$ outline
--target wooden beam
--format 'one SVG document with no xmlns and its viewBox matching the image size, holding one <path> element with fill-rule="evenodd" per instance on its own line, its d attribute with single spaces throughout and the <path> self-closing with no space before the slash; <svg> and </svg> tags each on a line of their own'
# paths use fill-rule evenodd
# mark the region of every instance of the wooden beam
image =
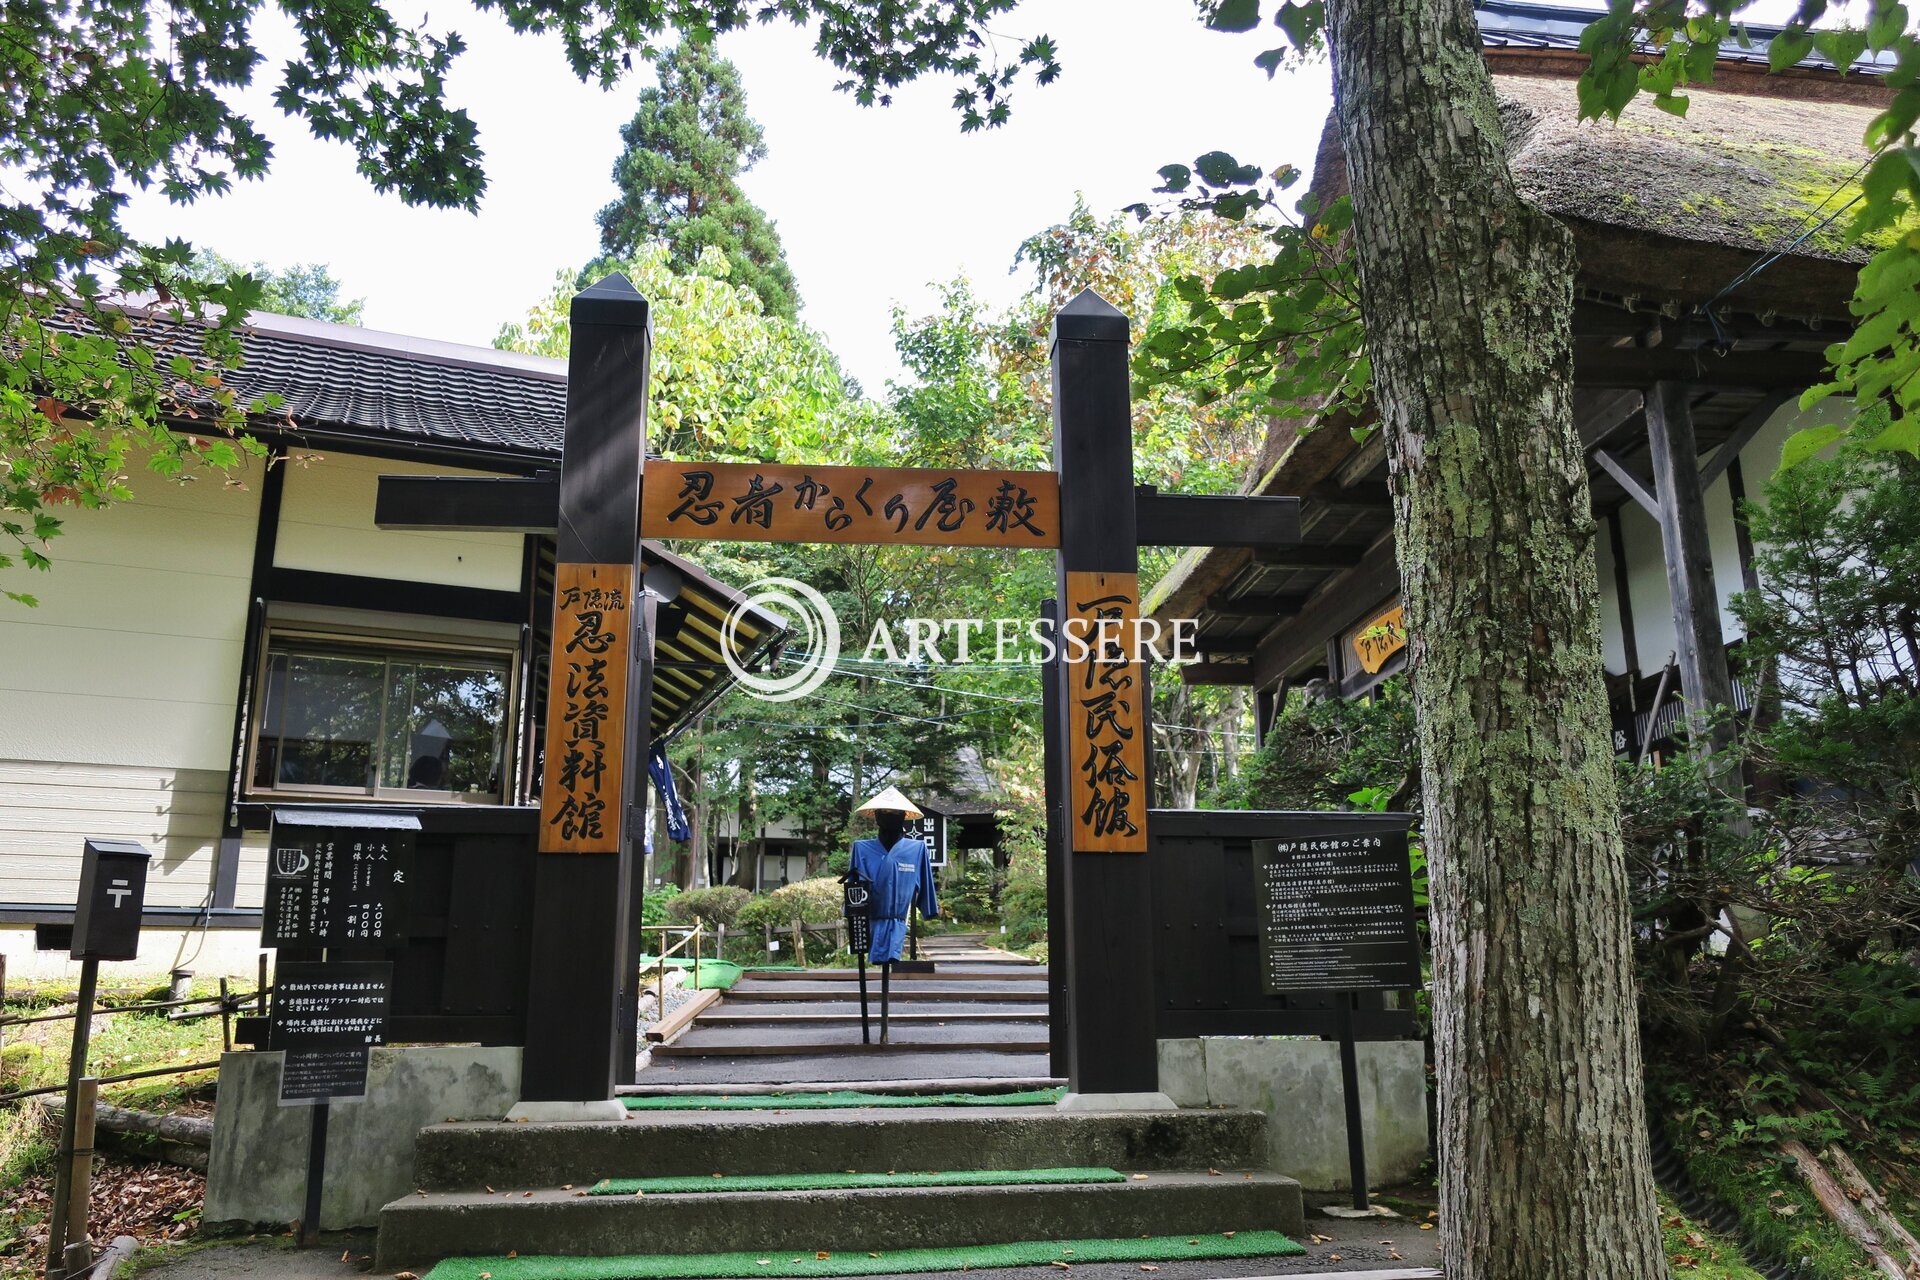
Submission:
<svg viewBox="0 0 1920 1280">
<path fill-rule="evenodd" d="M 1354 546 L 1301 546 L 1292 548 L 1256 550 L 1253 557 L 1256 563 L 1271 568 L 1300 569 L 1347 569 L 1359 564 L 1365 553 L 1365 548 Z"/>
<path fill-rule="evenodd" d="M 1300 541 L 1301 499 L 1289 497 L 1162 494 L 1150 486 L 1139 486 L 1135 498 L 1136 538 L 1140 546 L 1263 548 L 1294 545 Z"/>
<path fill-rule="evenodd" d="M 1654 491 L 1627 464 L 1603 448 L 1593 451 L 1593 459 L 1619 483 L 1633 500 L 1658 520 L 1660 513 L 1660 503 Z"/>
<path fill-rule="evenodd" d="M 1182 682 L 1188 685 L 1249 686 L 1253 684 L 1253 666 L 1249 663 L 1223 663 L 1200 661 L 1183 664 L 1178 668 Z"/>
<path fill-rule="evenodd" d="M 1700 470 L 1700 484 L 1703 489 L 1708 488 L 1734 461 L 1783 404 L 1795 398 L 1791 392 L 1777 391 L 1767 395 L 1735 424 L 1732 434 L 1720 446 Z"/>
<path fill-rule="evenodd" d="M 1275 619 L 1296 614 L 1304 607 L 1309 597 L 1303 592 L 1277 595 L 1253 596 L 1234 598 L 1219 594 L 1208 596 L 1201 612 L 1217 617 L 1232 619 Z"/>
<path fill-rule="evenodd" d="M 1289 675 L 1304 664 L 1318 665 L 1325 660 L 1326 643 L 1376 610 L 1379 600 L 1398 590 L 1400 583 L 1393 535 L 1387 534 L 1367 549 L 1357 565 L 1330 579 L 1314 592 L 1307 608 L 1294 619 L 1286 620 L 1265 636 L 1252 664 L 1255 685 L 1263 688 Z"/>
<path fill-rule="evenodd" d="M 1623 430 L 1643 411 L 1643 395 L 1636 389 L 1578 388 L 1574 391 L 1575 423 L 1582 445 L 1589 450 L 1605 445 L 1617 433 Z"/>
<path fill-rule="evenodd" d="M 1238 637 L 1197 637 L 1193 642 L 1193 647 L 1203 654 L 1240 655 L 1249 655 L 1257 651 L 1260 637 L 1254 636 Z"/>
<path fill-rule="evenodd" d="M 1696 391 L 1709 388 L 1778 389 L 1802 390 L 1828 378 L 1828 365 L 1823 352 L 1797 349 L 1757 350 L 1739 349 L 1719 355 L 1704 349 L 1576 347 L 1574 358 L 1575 386 L 1586 388 L 1641 388 L 1660 381 L 1688 384 Z"/>
<path fill-rule="evenodd" d="M 1690 386 L 1664 381 L 1653 386 L 1646 397 L 1649 437 L 1659 501 L 1657 513 L 1661 528 L 1676 638 L 1676 658 L 1689 717 L 1697 731 L 1705 726 L 1702 717 L 1713 708 L 1733 704 L 1732 684 L 1725 649 L 1697 456 L 1697 443 L 1689 405 Z"/>
</svg>

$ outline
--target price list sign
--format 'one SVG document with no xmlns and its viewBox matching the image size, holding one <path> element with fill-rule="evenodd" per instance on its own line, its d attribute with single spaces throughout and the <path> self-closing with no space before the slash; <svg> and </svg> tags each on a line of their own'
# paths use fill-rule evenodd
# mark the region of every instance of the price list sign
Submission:
<svg viewBox="0 0 1920 1280">
<path fill-rule="evenodd" d="M 864 883 L 855 882 L 846 885 L 844 891 L 844 912 L 847 928 L 849 954 L 866 955 L 871 948 L 871 892 Z"/>
<path fill-rule="evenodd" d="M 412 830 L 383 827 L 292 826 L 276 822 L 271 837 L 262 945 L 270 947 L 380 947 L 405 941 L 405 908 L 415 838 Z"/>
<path fill-rule="evenodd" d="M 1255 841 L 1255 903 L 1259 926 L 1263 986 L 1268 995 L 1329 991 L 1412 990 L 1419 986 L 1419 956 L 1406 831 L 1373 831 Z"/>
<path fill-rule="evenodd" d="M 269 1048 L 285 1051 L 279 1103 L 284 1106 L 365 1097 L 370 1048 L 385 1043 L 392 967 L 388 961 L 282 962 L 276 966 L 269 1030 Z"/>
</svg>

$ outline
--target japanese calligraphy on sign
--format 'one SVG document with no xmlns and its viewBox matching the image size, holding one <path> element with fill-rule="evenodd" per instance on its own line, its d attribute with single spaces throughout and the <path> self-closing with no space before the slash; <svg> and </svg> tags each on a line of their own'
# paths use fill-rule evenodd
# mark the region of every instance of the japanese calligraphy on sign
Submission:
<svg viewBox="0 0 1920 1280">
<path fill-rule="evenodd" d="M 1398 603 L 1366 621 L 1349 636 L 1349 643 L 1362 669 L 1369 674 L 1377 674 L 1391 657 L 1406 647 L 1407 641 L 1403 608 Z"/>
<path fill-rule="evenodd" d="M 1255 906 L 1259 927 L 1263 985 L 1268 994 L 1333 991 L 1410 990 L 1419 987 L 1419 957 L 1406 830 L 1374 830 L 1254 842 Z"/>
<path fill-rule="evenodd" d="M 641 532 L 647 538 L 697 538 L 709 540 L 1054 548 L 1059 545 L 1059 488 L 1055 473 L 648 461 L 641 505 Z"/>
<path fill-rule="evenodd" d="M 385 1044 L 393 966 L 388 962 L 281 962 L 276 967 L 267 1046 L 284 1052 L 279 1104 L 290 1105 L 365 1097 L 370 1048 Z"/>
<path fill-rule="evenodd" d="M 563 562 L 556 566 L 555 615 L 546 726 L 540 850 L 544 853 L 616 853 L 618 848 L 624 779 L 628 685 L 633 633 L 632 566 L 625 564 L 584 564 Z"/>
<path fill-rule="evenodd" d="M 1145 670 L 1136 648 L 1139 616 L 1138 574 L 1067 572 L 1062 624 L 1068 763 L 1072 774 L 1071 847 L 1075 852 L 1147 852 L 1146 813 L 1149 797 L 1146 761 L 1148 714 Z"/>
<path fill-rule="evenodd" d="M 265 947 L 381 948 L 405 942 L 415 837 L 413 830 L 353 826 L 287 825 L 277 822 L 271 832 L 262 938 Z"/>
</svg>

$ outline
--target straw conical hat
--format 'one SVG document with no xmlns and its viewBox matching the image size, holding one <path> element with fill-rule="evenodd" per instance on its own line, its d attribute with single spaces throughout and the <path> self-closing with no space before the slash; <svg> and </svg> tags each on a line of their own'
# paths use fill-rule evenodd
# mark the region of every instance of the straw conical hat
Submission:
<svg viewBox="0 0 1920 1280">
<path fill-rule="evenodd" d="M 859 806 L 857 811 L 898 811 L 914 819 L 924 816 L 918 807 L 895 788 L 889 787 Z"/>
</svg>

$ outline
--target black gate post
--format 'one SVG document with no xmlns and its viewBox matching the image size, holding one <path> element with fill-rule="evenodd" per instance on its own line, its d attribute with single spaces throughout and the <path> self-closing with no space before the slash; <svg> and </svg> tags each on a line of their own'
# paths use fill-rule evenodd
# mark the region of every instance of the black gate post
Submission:
<svg viewBox="0 0 1920 1280">
<path fill-rule="evenodd" d="M 1069 1091 L 1091 1105 L 1171 1107 L 1159 1086 L 1154 1018 L 1151 901 L 1147 839 L 1148 783 L 1144 749 L 1149 730 L 1143 663 L 1109 657 L 1103 645 L 1074 657 L 1067 628 L 1107 618 L 1122 623 L 1115 638 L 1137 659 L 1132 622 L 1140 614 L 1127 317 L 1089 289 L 1068 303 L 1054 320 L 1051 349 L 1055 464 L 1061 491 L 1058 645 L 1061 748 L 1048 787 L 1064 812 L 1060 830 L 1065 849 Z"/>
<path fill-rule="evenodd" d="M 1063 736 L 1060 663 L 1053 661 L 1041 664 L 1043 757 L 1043 775 L 1047 782 L 1044 807 L 1045 837 L 1046 900 L 1050 930 L 1063 930 L 1068 917 L 1065 835 L 1068 809 L 1060 780 L 1067 777 Z M 1049 1073 L 1064 1078 L 1069 1072 L 1070 980 L 1071 946 L 1054 946 L 1050 938 L 1048 965 L 1049 1016 Z M 1048 636 L 1058 636 L 1059 602 L 1050 598 L 1040 604 Z"/>
<path fill-rule="evenodd" d="M 551 852 L 555 824 L 545 812 L 535 874 L 528 1003 L 519 1116 L 542 1118 L 622 1117 L 613 1090 L 623 1073 L 616 1061 L 624 1048 L 622 1005 L 637 997 L 636 977 L 628 974 L 631 886 L 636 875 L 634 801 L 644 795 L 649 734 L 644 714 L 644 675 L 637 658 L 645 648 L 629 634 L 616 651 L 628 655 L 622 704 L 608 709 L 606 731 L 615 777 L 595 791 L 604 804 L 604 832 L 591 852 Z M 570 307 L 571 342 L 556 557 L 562 575 L 570 565 L 613 567 L 608 582 L 625 581 L 628 604 L 614 612 L 630 628 L 639 611 L 630 607 L 639 588 L 639 504 L 646 431 L 646 402 L 651 341 L 649 305 L 624 277 L 615 273 L 575 296 Z M 557 611 L 549 706 L 562 702 L 567 669 Z M 563 748 L 549 729 L 542 799 L 550 804 L 561 787 L 556 772 Z"/>
</svg>

